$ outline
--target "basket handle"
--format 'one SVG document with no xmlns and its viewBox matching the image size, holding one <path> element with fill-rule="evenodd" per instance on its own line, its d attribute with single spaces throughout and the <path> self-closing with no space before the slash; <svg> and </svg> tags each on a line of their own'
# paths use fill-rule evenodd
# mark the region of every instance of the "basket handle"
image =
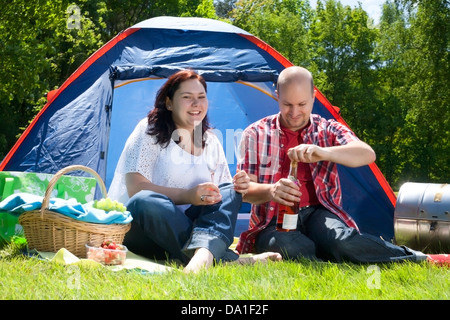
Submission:
<svg viewBox="0 0 450 320">
<path fill-rule="evenodd" d="M 49 182 L 44 196 L 41 208 L 41 216 L 43 216 L 44 212 L 48 207 L 50 199 L 50 197 L 54 187 L 61 176 L 69 172 L 79 170 L 87 172 L 91 174 L 96 178 L 97 182 L 100 186 L 103 196 L 106 197 L 107 193 L 106 187 L 102 179 L 96 171 L 88 167 L 81 165 L 72 165 L 62 169 L 55 174 Z"/>
</svg>

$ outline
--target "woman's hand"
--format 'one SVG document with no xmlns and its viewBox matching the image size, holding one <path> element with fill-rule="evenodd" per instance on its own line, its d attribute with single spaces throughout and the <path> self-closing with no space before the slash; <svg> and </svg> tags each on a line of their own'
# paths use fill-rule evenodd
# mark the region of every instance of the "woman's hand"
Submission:
<svg viewBox="0 0 450 320">
<path fill-rule="evenodd" d="M 202 183 L 190 189 L 174 188 L 170 188 L 153 184 L 139 173 L 128 173 L 126 176 L 127 189 L 130 197 L 142 190 L 149 190 L 163 194 L 170 198 L 175 204 L 210 205 L 214 204 L 222 200 L 222 196 L 218 187 L 211 182 Z"/>
<path fill-rule="evenodd" d="M 235 176 L 233 178 L 233 183 L 235 191 L 241 193 L 243 197 L 248 191 L 250 184 L 250 178 L 247 174 L 246 172 L 241 170 L 237 172 Z"/>
<path fill-rule="evenodd" d="M 189 191 L 191 194 L 190 198 L 191 200 L 191 204 L 196 205 L 211 205 L 219 202 L 222 200 L 222 196 L 218 187 L 214 183 L 210 182 L 205 182 L 207 183 L 202 183 L 191 189 Z"/>
</svg>

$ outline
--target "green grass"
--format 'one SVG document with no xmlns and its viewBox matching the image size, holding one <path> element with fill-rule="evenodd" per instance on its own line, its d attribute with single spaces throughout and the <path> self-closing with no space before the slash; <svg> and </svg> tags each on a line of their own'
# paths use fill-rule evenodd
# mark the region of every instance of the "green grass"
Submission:
<svg viewBox="0 0 450 320">
<path fill-rule="evenodd" d="M 198 274 L 185 275 L 180 266 L 170 265 L 176 270 L 161 274 L 144 274 L 134 271 L 113 271 L 105 267 L 92 267 L 81 265 L 64 265 L 35 258 L 29 258 L 17 253 L 17 247 L 6 246 L 0 252 L 0 299 L 7 300 L 51 299 L 62 300 L 134 300 L 147 299 L 170 300 L 300 300 L 304 299 L 319 300 L 450 300 L 450 268 L 437 267 L 426 263 L 405 263 L 374 265 L 337 264 L 306 261 L 294 262 L 270 262 L 266 264 L 244 265 L 217 265 Z"/>
</svg>

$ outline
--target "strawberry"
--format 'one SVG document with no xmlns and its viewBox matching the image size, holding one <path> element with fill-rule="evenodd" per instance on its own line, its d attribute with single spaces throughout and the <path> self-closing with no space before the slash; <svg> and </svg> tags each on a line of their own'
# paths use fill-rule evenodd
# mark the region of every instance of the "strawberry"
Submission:
<svg viewBox="0 0 450 320">
<path fill-rule="evenodd" d="M 110 244 L 114 244 L 115 246 L 115 242 L 113 240 L 109 239 L 105 240 L 104 240 L 101 245 L 102 248 L 108 248 Z"/>
</svg>

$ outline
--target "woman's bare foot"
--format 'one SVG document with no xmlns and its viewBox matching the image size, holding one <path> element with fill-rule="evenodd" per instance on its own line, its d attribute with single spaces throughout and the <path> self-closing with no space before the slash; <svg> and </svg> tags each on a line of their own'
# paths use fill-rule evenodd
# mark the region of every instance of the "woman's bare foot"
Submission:
<svg viewBox="0 0 450 320">
<path fill-rule="evenodd" d="M 183 271 L 186 273 L 197 273 L 202 269 L 206 269 L 212 265 L 213 263 L 214 256 L 213 255 L 208 249 L 204 248 L 197 248 L 194 255 L 188 264 L 184 269 Z"/>
<path fill-rule="evenodd" d="M 254 255 L 247 257 L 241 257 L 236 261 L 240 264 L 253 264 L 257 262 L 260 262 L 265 263 L 270 260 L 273 261 L 279 261 L 283 260 L 281 254 L 274 252 L 265 252 L 263 253 Z"/>
</svg>

